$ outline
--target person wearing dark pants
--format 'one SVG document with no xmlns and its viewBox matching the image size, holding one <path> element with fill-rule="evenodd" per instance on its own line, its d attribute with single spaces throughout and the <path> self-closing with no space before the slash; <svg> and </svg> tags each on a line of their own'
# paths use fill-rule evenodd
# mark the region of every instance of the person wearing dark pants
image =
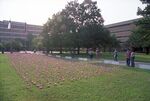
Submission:
<svg viewBox="0 0 150 101">
<path fill-rule="evenodd" d="M 113 53 L 114 61 L 118 61 L 118 53 L 116 49 L 115 50 Z"/>
<path fill-rule="evenodd" d="M 130 66 L 130 58 L 126 58 L 126 62 L 127 66 Z"/>
<path fill-rule="evenodd" d="M 131 67 L 135 67 L 135 60 L 134 62 L 135 58 L 135 54 L 133 50 L 131 53 L 130 60 L 131 58 Z"/>
<path fill-rule="evenodd" d="M 127 50 L 125 56 L 126 54 L 126 65 L 129 66 L 130 66 L 130 57 L 131 53 L 130 50 Z"/>
<path fill-rule="evenodd" d="M 93 58 L 93 51 L 91 47 L 88 51 L 90 59 L 92 60 Z"/>
</svg>

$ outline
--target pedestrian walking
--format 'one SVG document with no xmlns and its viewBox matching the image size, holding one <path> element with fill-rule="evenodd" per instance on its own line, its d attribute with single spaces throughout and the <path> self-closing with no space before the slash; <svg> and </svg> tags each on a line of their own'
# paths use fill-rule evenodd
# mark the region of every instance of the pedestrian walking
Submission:
<svg viewBox="0 0 150 101">
<path fill-rule="evenodd" d="M 92 61 L 93 58 L 93 52 L 92 48 L 90 48 L 88 54 L 89 52 L 89 56 Z"/>
<path fill-rule="evenodd" d="M 114 61 L 118 61 L 118 53 L 116 49 L 115 49 L 113 53 L 113 55 Z"/>
<path fill-rule="evenodd" d="M 131 67 L 135 67 L 135 60 L 134 62 L 135 58 L 135 52 L 133 50 L 131 53 L 130 59 L 131 63 Z"/>
<path fill-rule="evenodd" d="M 98 59 L 100 55 L 100 51 L 99 48 L 96 48 L 96 58 Z"/>
<path fill-rule="evenodd" d="M 125 55 L 126 57 L 126 65 L 129 66 L 130 66 L 130 58 L 131 52 L 128 48 Z"/>
<path fill-rule="evenodd" d="M 35 52 L 33 53 L 36 53 L 36 49 L 32 50 Z"/>
</svg>

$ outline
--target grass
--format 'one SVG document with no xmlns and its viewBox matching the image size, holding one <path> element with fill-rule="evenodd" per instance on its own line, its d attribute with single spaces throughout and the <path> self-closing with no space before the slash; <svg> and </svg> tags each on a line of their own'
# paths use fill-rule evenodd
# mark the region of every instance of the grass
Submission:
<svg viewBox="0 0 150 101">
<path fill-rule="evenodd" d="M 112 65 L 101 65 L 107 68 L 111 68 L 114 69 L 110 72 L 105 72 L 100 75 L 94 76 L 88 77 L 90 78 L 85 78 L 74 80 L 73 81 L 67 80 L 60 84 L 55 85 L 51 85 L 51 86 L 46 88 L 40 89 L 33 85 L 32 85 L 28 88 L 25 81 L 14 67 L 12 67 L 10 59 L 5 55 L 0 55 L 0 101 L 150 101 L 150 85 L 149 87 L 150 81 L 150 71 L 132 68 L 127 68 L 115 67 Z"/>
<path fill-rule="evenodd" d="M 147 55 L 143 53 L 136 53 L 135 56 L 135 61 L 138 62 L 143 62 L 150 63 L 150 55 Z M 114 53 L 110 52 L 103 52 L 102 54 L 101 52 L 100 59 L 109 59 L 113 60 L 113 55 L 112 54 Z M 119 52 L 118 55 L 118 60 L 125 61 L 125 53 L 123 52 Z M 82 53 L 78 55 L 75 55 L 75 57 L 79 57 L 88 58 L 90 57 L 85 53 Z M 65 56 L 71 56 L 70 53 L 64 53 L 62 54 L 56 53 L 52 55 L 59 55 L 64 57 Z M 94 57 L 95 59 L 95 55 L 94 53 Z"/>
<path fill-rule="evenodd" d="M 14 69 L 14 68 L 11 67 L 10 62 L 6 56 L 4 55 L 0 55 L 0 101 L 33 101 L 29 99 L 33 99 L 32 95 L 33 95 L 27 88 L 24 82 L 17 73 Z"/>
<path fill-rule="evenodd" d="M 135 56 L 135 61 L 140 62 L 145 62 L 150 63 L 150 55 L 148 55 L 141 53 L 136 53 Z M 105 59 L 113 59 L 112 53 L 108 52 L 106 52 L 102 54 L 102 58 Z M 118 60 L 122 60 L 125 61 L 125 53 L 123 52 L 119 52 L 118 55 Z"/>
<path fill-rule="evenodd" d="M 112 70 L 110 69 L 105 69 L 102 65 L 101 67 L 99 66 L 93 65 L 87 62 L 65 61 L 67 60 L 58 59 L 50 57 L 38 55 L 30 54 L 23 54 L 15 53 L 13 54 L 8 54 L 7 56 L 10 58 L 11 62 L 19 75 L 20 75 L 23 80 L 26 81 L 27 84 L 30 88 L 30 85 L 34 85 L 41 89 L 47 87 L 48 87 L 51 85 L 55 85 L 59 83 L 66 81 L 70 80 L 68 81 L 78 80 L 83 78 L 87 78 L 100 75 L 105 72 L 110 71 Z"/>
</svg>

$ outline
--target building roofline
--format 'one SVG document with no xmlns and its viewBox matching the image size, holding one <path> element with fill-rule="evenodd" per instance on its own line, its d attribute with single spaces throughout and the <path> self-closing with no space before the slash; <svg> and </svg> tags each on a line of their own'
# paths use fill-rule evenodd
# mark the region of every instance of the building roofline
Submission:
<svg viewBox="0 0 150 101">
<path fill-rule="evenodd" d="M 11 20 L 12 23 L 22 24 L 26 24 L 25 23 L 30 26 L 37 26 L 42 27 L 42 25 L 33 24 L 29 24 L 26 22 L 13 21 Z M 0 22 L 9 22 L 9 20 L 0 20 Z"/>
<path fill-rule="evenodd" d="M 124 25 L 133 23 L 134 22 L 139 20 L 140 19 L 142 18 L 136 18 L 138 19 L 133 19 L 125 21 L 123 21 L 111 24 L 105 25 L 106 28 L 115 27 Z"/>
</svg>

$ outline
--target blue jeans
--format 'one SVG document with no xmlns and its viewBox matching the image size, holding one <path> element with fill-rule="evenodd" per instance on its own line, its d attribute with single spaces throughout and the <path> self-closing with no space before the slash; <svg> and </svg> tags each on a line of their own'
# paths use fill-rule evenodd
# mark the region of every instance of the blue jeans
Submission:
<svg viewBox="0 0 150 101">
<path fill-rule="evenodd" d="M 126 58 L 126 65 L 129 66 L 130 66 L 130 58 Z"/>
</svg>

